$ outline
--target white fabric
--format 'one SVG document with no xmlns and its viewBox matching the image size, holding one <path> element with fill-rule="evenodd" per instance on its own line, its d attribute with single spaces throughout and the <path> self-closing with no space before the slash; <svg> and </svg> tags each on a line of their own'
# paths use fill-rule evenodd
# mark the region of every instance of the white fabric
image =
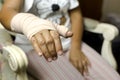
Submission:
<svg viewBox="0 0 120 80">
<path fill-rule="evenodd" d="M 26 12 L 30 10 L 33 4 L 34 0 L 24 0 L 24 6 L 22 10 L 24 12 Z"/>
<path fill-rule="evenodd" d="M 79 4 L 78 0 L 70 0 L 70 5 L 69 9 L 73 9 L 77 7 Z"/>
<path fill-rule="evenodd" d="M 38 14 L 40 18 L 48 19 L 49 20 L 55 23 L 56 23 L 60 24 L 61 22 L 60 18 L 64 16 L 66 19 L 65 26 L 68 27 L 70 26 L 70 22 L 68 14 L 68 10 L 71 9 L 72 9 L 76 8 L 79 4 L 77 0 L 35 0 L 34 3 L 34 4 L 37 9 Z M 60 8 L 59 10 L 55 12 L 52 10 L 52 6 L 53 4 L 57 4 Z"/>
<path fill-rule="evenodd" d="M 69 9 L 72 9 L 78 6 L 79 4 L 78 0 L 36 0 L 37 1 L 46 1 L 50 3 L 56 2 L 58 3 L 56 4 L 61 3 L 62 7 L 64 4 L 64 3 L 69 1 L 70 3 L 69 2 L 70 6 Z M 24 0 L 24 6 L 22 10 L 25 12 L 28 12 L 32 7 L 35 0 L 29 0 Z"/>
</svg>

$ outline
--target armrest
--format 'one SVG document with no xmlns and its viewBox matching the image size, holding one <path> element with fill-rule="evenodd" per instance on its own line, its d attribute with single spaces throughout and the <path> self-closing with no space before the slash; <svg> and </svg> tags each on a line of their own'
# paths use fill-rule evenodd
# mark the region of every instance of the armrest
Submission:
<svg viewBox="0 0 120 80">
<path fill-rule="evenodd" d="M 112 42 L 111 42 L 119 33 L 118 29 L 113 25 L 105 23 L 100 23 L 99 21 L 93 20 L 89 18 L 84 18 L 84 22 L 85 28 L 86 30 L 94 33 L 102 34 L 104 39 L 102 46 L 101 54 L 113 67 L 113 68 L 117 69 L 117 64 L 112 52 L 112 47 L 111 49 L 112 45 Z"/>
<path fill-rule="evenodd" d="M 15 72 L 16 76 L 16 80 L 28 80 L 26 72 L 26 69 L 28 65 L 28 61 L 26 56 L 24 52 L 18 47 L 12 44 L 5 44 L 7 45 L 3 46 L 2 53 L 5 58 L 6 59 L 7 59 L 10 69 Z"/>
<path fill-rule="evenodd" d="M 1 24 L 0 25 L 0 45 L 2 46 L 1 51 L 2 55 L 6 61 L 6 66 L 3 68 L 5 68 L 3 72 L 2 72 L 4 76 L 5 74 L 9 75 L 10 72 L 11 73 L 16 74 L 16 78 L 18 78 L 14 80 L 27 80 L 28 80 L 26 72 L 26 69 L 28 65 L 28 61 L 26 56 L 22 49 L 21 49 L 13 44 L 12 39 L 9 33 L 5 30 Z M 11 76 L 6 76 L 1 78 L 8 78 L 5 80 L 13 80 L 11 77 Z M 9 73 L 7 72 L 9 71 Z"/>
</svg>

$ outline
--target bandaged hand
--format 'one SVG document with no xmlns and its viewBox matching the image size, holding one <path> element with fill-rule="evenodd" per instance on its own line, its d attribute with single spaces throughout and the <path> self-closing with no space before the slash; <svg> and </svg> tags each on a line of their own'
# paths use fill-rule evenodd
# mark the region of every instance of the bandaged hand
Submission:
<svg viewBox="0 0 120 80">
<path fill-rule="evenodd" d="M 27 37 L 32 43 L 34 48 L 38 54 L 39 55 L 41 56 L 42 55 L 49 61 L 56 60 L 58 54 L 62 55 L 63 53 L 62 47 L 59 34 L 60 35 L 64 37 L 68 37 L 72 36 L 72 32 L 70 31 L 65 27 L 60 25 L 54 24 L 52 22 L 42 19 L 39 18 L 32 14 L 26 13 L 17 13 L 19 14 L 15 15 L 11 21 L 11 30 L 15 31 L 16 32 L 22 33 L 27 36 Z"/>
</svg>

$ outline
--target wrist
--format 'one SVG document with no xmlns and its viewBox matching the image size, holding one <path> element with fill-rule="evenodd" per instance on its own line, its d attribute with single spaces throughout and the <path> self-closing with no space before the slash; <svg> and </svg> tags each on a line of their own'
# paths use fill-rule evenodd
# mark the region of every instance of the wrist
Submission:
<svg viewBox="0 0 120 80">
<path fill-rule="evenodd" d="M 55 30 L 55 29 L 52 23 L 46 20 L 41 19 L 32 14 L 28 13 L 19 13 L 15 15 L 11 21 L 11 29 L 14 31 L 25 34 L 30 40 L 32 36 L 38 32 L 45 29 L 54 30 Z M 50 26 L 52 27 L 47 27 Z"/>
<path fill-rule="evenodd" d="M 11 30 L 13 30 L 13 31 L 25 34 L 28 38 L 29 39 L 31 40 L 31 37 L 37 33 L 43 30 L 54 30 L 59 31 L 57 32 L 63 36 L 67 36 L 66 33 L 68 32 L 68 28 L 65 27 L 57 24 L 55 24 L 50 21 L 42 19 L 32 14 L 28 13 L 20 13 L 16 14 L 12 19 L 11 22 Z"/>
<path fill-rule="evenodd" d="M 75 47 L 80 48 L 81 46 L 81 42 L 79 41 L 72 41 L 71 43 L 71 47 Z"/>
<path fill-rule="evenodd" d="M 71 49 L 81 49 L 80 43 L 79 45 L 71 44 Z"/>
</svg>

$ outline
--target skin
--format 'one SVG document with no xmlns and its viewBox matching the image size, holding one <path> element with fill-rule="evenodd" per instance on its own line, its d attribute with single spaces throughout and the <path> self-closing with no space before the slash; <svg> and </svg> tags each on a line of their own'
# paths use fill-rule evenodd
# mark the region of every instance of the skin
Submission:
<svg viewBox="0 0 120 80">
<path fill-rule="evenodd" d="M 82 15 L 80 9 L 80 7 L 77 7 L 77 8 L 70 11 L 69 10 L 72 26 L 72 32 L 74 33 L 72 37 L 71 47 L 70 51 L 70 55 L 69 58 L 73 65 L 83 74 L 86 72 L 87 74 L 88 70 L 88 65 L 90 65 L 90 63 L 86 56 L 84 54 L 81 49 L 82 38 L 83 28 L 83 22 Z"/>
<path fill-rule="evenodd" d="M 89 64 L 90 64 L 88 59 L 87 58 L 83 53 L 81 50 L 81 42 L 83 41 L 81 41 L 83 30 L 82 17 L 79 6 L 78 8 L 77 8 L 73 10 L 69 11 L 70 16 L 72 25 L 72 30 L 73 31 L 71 32 L 69 31 L 67 32 L 65 37 L 70 37 L 71 35 L 72 37 L 72 43 L 71 42 L 70 56 L 69 58 L 73 65 L 83 74 L 85 73 L 83 72 L 88 72 L 88 68 L 87 68 Z M 31 40 L 33 46 L 35 50 L 38 54 L 39 55 L 43 54 L 43 55 L 46 59 L 46 60 L 50 61 L 58 59 L 57 58 L 58 53 L 60 55 L 64 54 L 63 53 L 63 51 L 60 39 L 59 33 L 57 31 L 43 30 L 39 32 L 34 35 Z M 23 4 L 24 0 L 5 0 L 4 3 L 4 4 L 1 11 L 0 12 L 0 20 L 2 24 L 3 24 L 6 29 L 11 30 L 10 24 L 11 20 L 15 15 L 19 13 Z M 73 33 L 73 37 L 72 35 L 72 32 L 74 32 Z M 74 20 L 75 19 L 77 20 Z"/>
</svg>

